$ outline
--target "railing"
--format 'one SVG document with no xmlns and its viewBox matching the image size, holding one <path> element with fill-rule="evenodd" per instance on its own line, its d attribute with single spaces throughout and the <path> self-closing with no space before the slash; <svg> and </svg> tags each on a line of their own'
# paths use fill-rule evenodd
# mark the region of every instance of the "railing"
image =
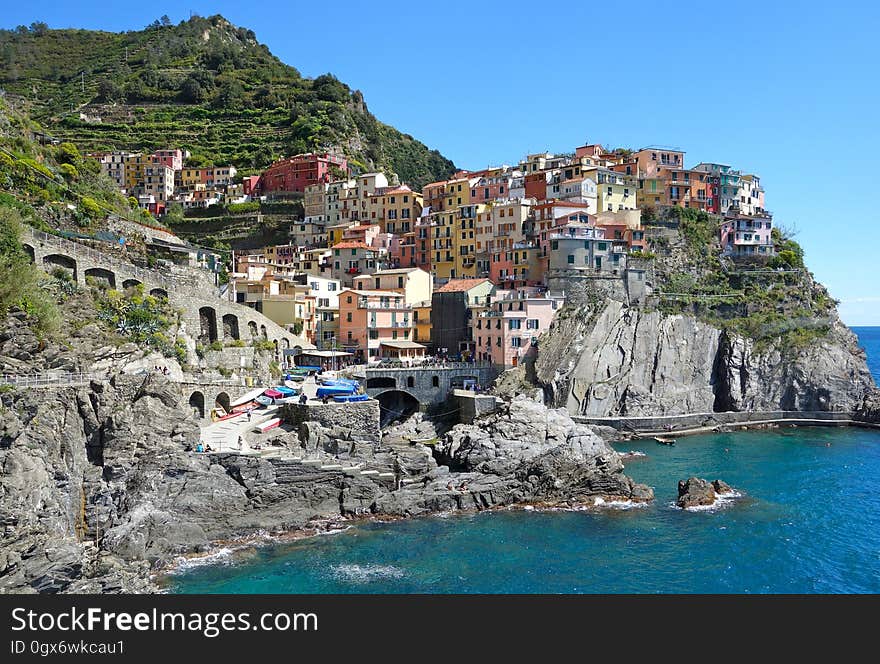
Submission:
<svg viewBox="0 0 880 664">
<path fill-rule="evenodd" d="M 477 362 L 473 363 L 465 362 L 455 362 L 451 361 L 447 362 L 426 360 L 422 363 L 415 359 L 411 365 L 407 365 L 403 363 L 394 362 L 366 368 L 366 376 L 371 372 L 390 370 L 405 370 L 409 371 L 418 370 L 441 370 L 468 369 L 484 369 L 493 367 L 491 362 Z"/>
<path fill-rule="evenodd" d="M 87 384 L 93 380 L 107 377 L 93 373 L 82 373 L 75 373 L 53 374 L 52 373 L 19 375 L 7 374 L 0 375 L 0 384 L 9 385 L 24 388 L 41 388 L 71 386 L 83 385 Z"/>
<path fill-rule="evenodd" d="M 122 260 L 83 244 L 78 243 L 34 229 L 29 228 L 29 233 L 34 240 L 50 245 L 61 250 L 75 258 L 86 258 L 105 266 L 109 266 L 136 276 L 142 281 L 156 283 L 165 287 L 166 289 L 182 282 L 194 285 L 199 281 L 194 275 L 163 275 L 156 270 L 142 268 L 128 261 Z"/>
</svg>

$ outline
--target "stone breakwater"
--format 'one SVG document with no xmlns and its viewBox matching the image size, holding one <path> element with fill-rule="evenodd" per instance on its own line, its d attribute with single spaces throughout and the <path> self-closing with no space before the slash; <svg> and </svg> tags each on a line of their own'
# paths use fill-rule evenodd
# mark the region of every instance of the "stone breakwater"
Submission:
<svg viewBox="0 0 880 664">
<path fill-rule="evenodd" d="M 155 592 L 151 573 L 181 556 L 211 550 L 213 543 L 261 533 L 299 532 L 318 522 L 338 519 L 415 516 L 450 510 L 483 509 L 526 503 L 577 505 L 603 500 L 647 501 L 653 497 L 652 490 L 625 477 L 620 456 L 588 428 L 574 422 L 568 414 L 522 397 L 506 403 L 499 411 L 467 425 L 457 425 L 437 439 L 433 447 L 396 439 L 389 443 L 374 430 L 363 430 L 366 414 L 337 419 L 329 412 L 287 424 L 274 441 L 283 454 L 269 458 L 228 454 L 196 454 L 185 451 L 185 443 L 197 435 L 197 423 L 171 384 L 156 374 L 144 378 L 122 377 L 55 392 L 13 391 L 1 395 L 4 415 L 0 432 L 0 513 L 3 519 L 0 546 L 0 592 Z"/>
</svg>

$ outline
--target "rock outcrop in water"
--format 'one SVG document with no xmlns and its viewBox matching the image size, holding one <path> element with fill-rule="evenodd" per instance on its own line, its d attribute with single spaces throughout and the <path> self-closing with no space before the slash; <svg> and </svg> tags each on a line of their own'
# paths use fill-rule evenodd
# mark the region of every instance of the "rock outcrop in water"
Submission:
<svg viewBox="0 0 880 664">
<path fill-rule="evenodd" d="M 705 507 L 714 505 L 720 496 L 734 493 L 734 489 L 724 482 L 717 479 L 711 482 L 701 478 L 692 477 L 678 482 L 678 497 L 676 503 L 678 507 L 685 509 L 699 507 Z"/>
<path fill-rule="evenodd" d="M 621 415 L 635 416 L 727 411 L 798 411 L 859 410 L 874 385 L 855 335 L 837 320 L 826 338 L 795 353 L 772 345 L 759 348 L 749 339 L 734 336 L 691 317 L 630 308 L 615 300 L 607 300 L 597 313 L 570 311 L 558 318 L 550 332 L 541 338 L 535 373 L 550 406 L 564 407 L 574 415 L 600 416 Z"/>
</svg>

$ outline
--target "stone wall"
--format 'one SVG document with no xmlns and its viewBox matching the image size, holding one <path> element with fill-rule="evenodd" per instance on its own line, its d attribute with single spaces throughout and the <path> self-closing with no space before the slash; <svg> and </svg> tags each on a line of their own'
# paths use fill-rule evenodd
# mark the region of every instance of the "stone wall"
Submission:
<svg viewBox="0 0 880 664">
<path fill-rule="evenodd" d="M 727 425 L 741 425 L 763 423 L 774 421 L 790 422 L 794 424 L 827 425 L 849 425 L 859 422 L 860 418 L 850 412 L 808 411 L 749 411 L 745 412 L 692 413 L 676 415 L 632 417 L 604 417 L 572 416 L 577 423 L 608 426 L 621 431 L 642 432 L 657 432 Z"/>
<path fill-rule="evenodd" d="M 310 404 L 306 405 L 296 404 L 285 404 L 282 408 L 280 416 L 283 422 L 299 427 L 304 423 L 315 423 L 328 430 L 343 429 L 353 432 L 360 440 L 367 440 L 378 443 L 381 437 L 380 430 L 380 407 L 378 401 L 372 399 L 367 401 L 347 403 Z"/>
<path fill-rule="evenodd" d="M 628 302 L 628 297 L 625 279 L 622 275 L 602 274 L 579 275 L 565 271 L 548 272 L 548 288 L 551 293 L 564 292 L 566 296 L 566 303 L 575 306 L 586 306 L 607 299 L 613 299 L 624 303 Z"/>
<path fill-rule="evenodd" d="M 479 394 L 466 390 L 454 390 L 452 400 L 458 408 L 458 421 L 465 424 L 471 424 L 477 418 L 495 412 L 498 403 L 496 397 L 491 395 Z"/>
</svg>

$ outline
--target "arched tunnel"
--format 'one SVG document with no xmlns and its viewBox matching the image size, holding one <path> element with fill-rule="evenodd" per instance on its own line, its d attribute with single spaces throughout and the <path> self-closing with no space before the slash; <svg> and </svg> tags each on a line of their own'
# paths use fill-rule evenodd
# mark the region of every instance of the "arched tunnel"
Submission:
<svg viewBox="0 0 880 664">
<path fill-rule="evenodd" d="M 380 426 L 384 428 L 396 420 L 406 419 L 418 411 L 421 405 L 418 399 L 411 394 L 401 390 L 388 390 L 375 397 L 378 401 L 380 406 Z"/>
</svg>

